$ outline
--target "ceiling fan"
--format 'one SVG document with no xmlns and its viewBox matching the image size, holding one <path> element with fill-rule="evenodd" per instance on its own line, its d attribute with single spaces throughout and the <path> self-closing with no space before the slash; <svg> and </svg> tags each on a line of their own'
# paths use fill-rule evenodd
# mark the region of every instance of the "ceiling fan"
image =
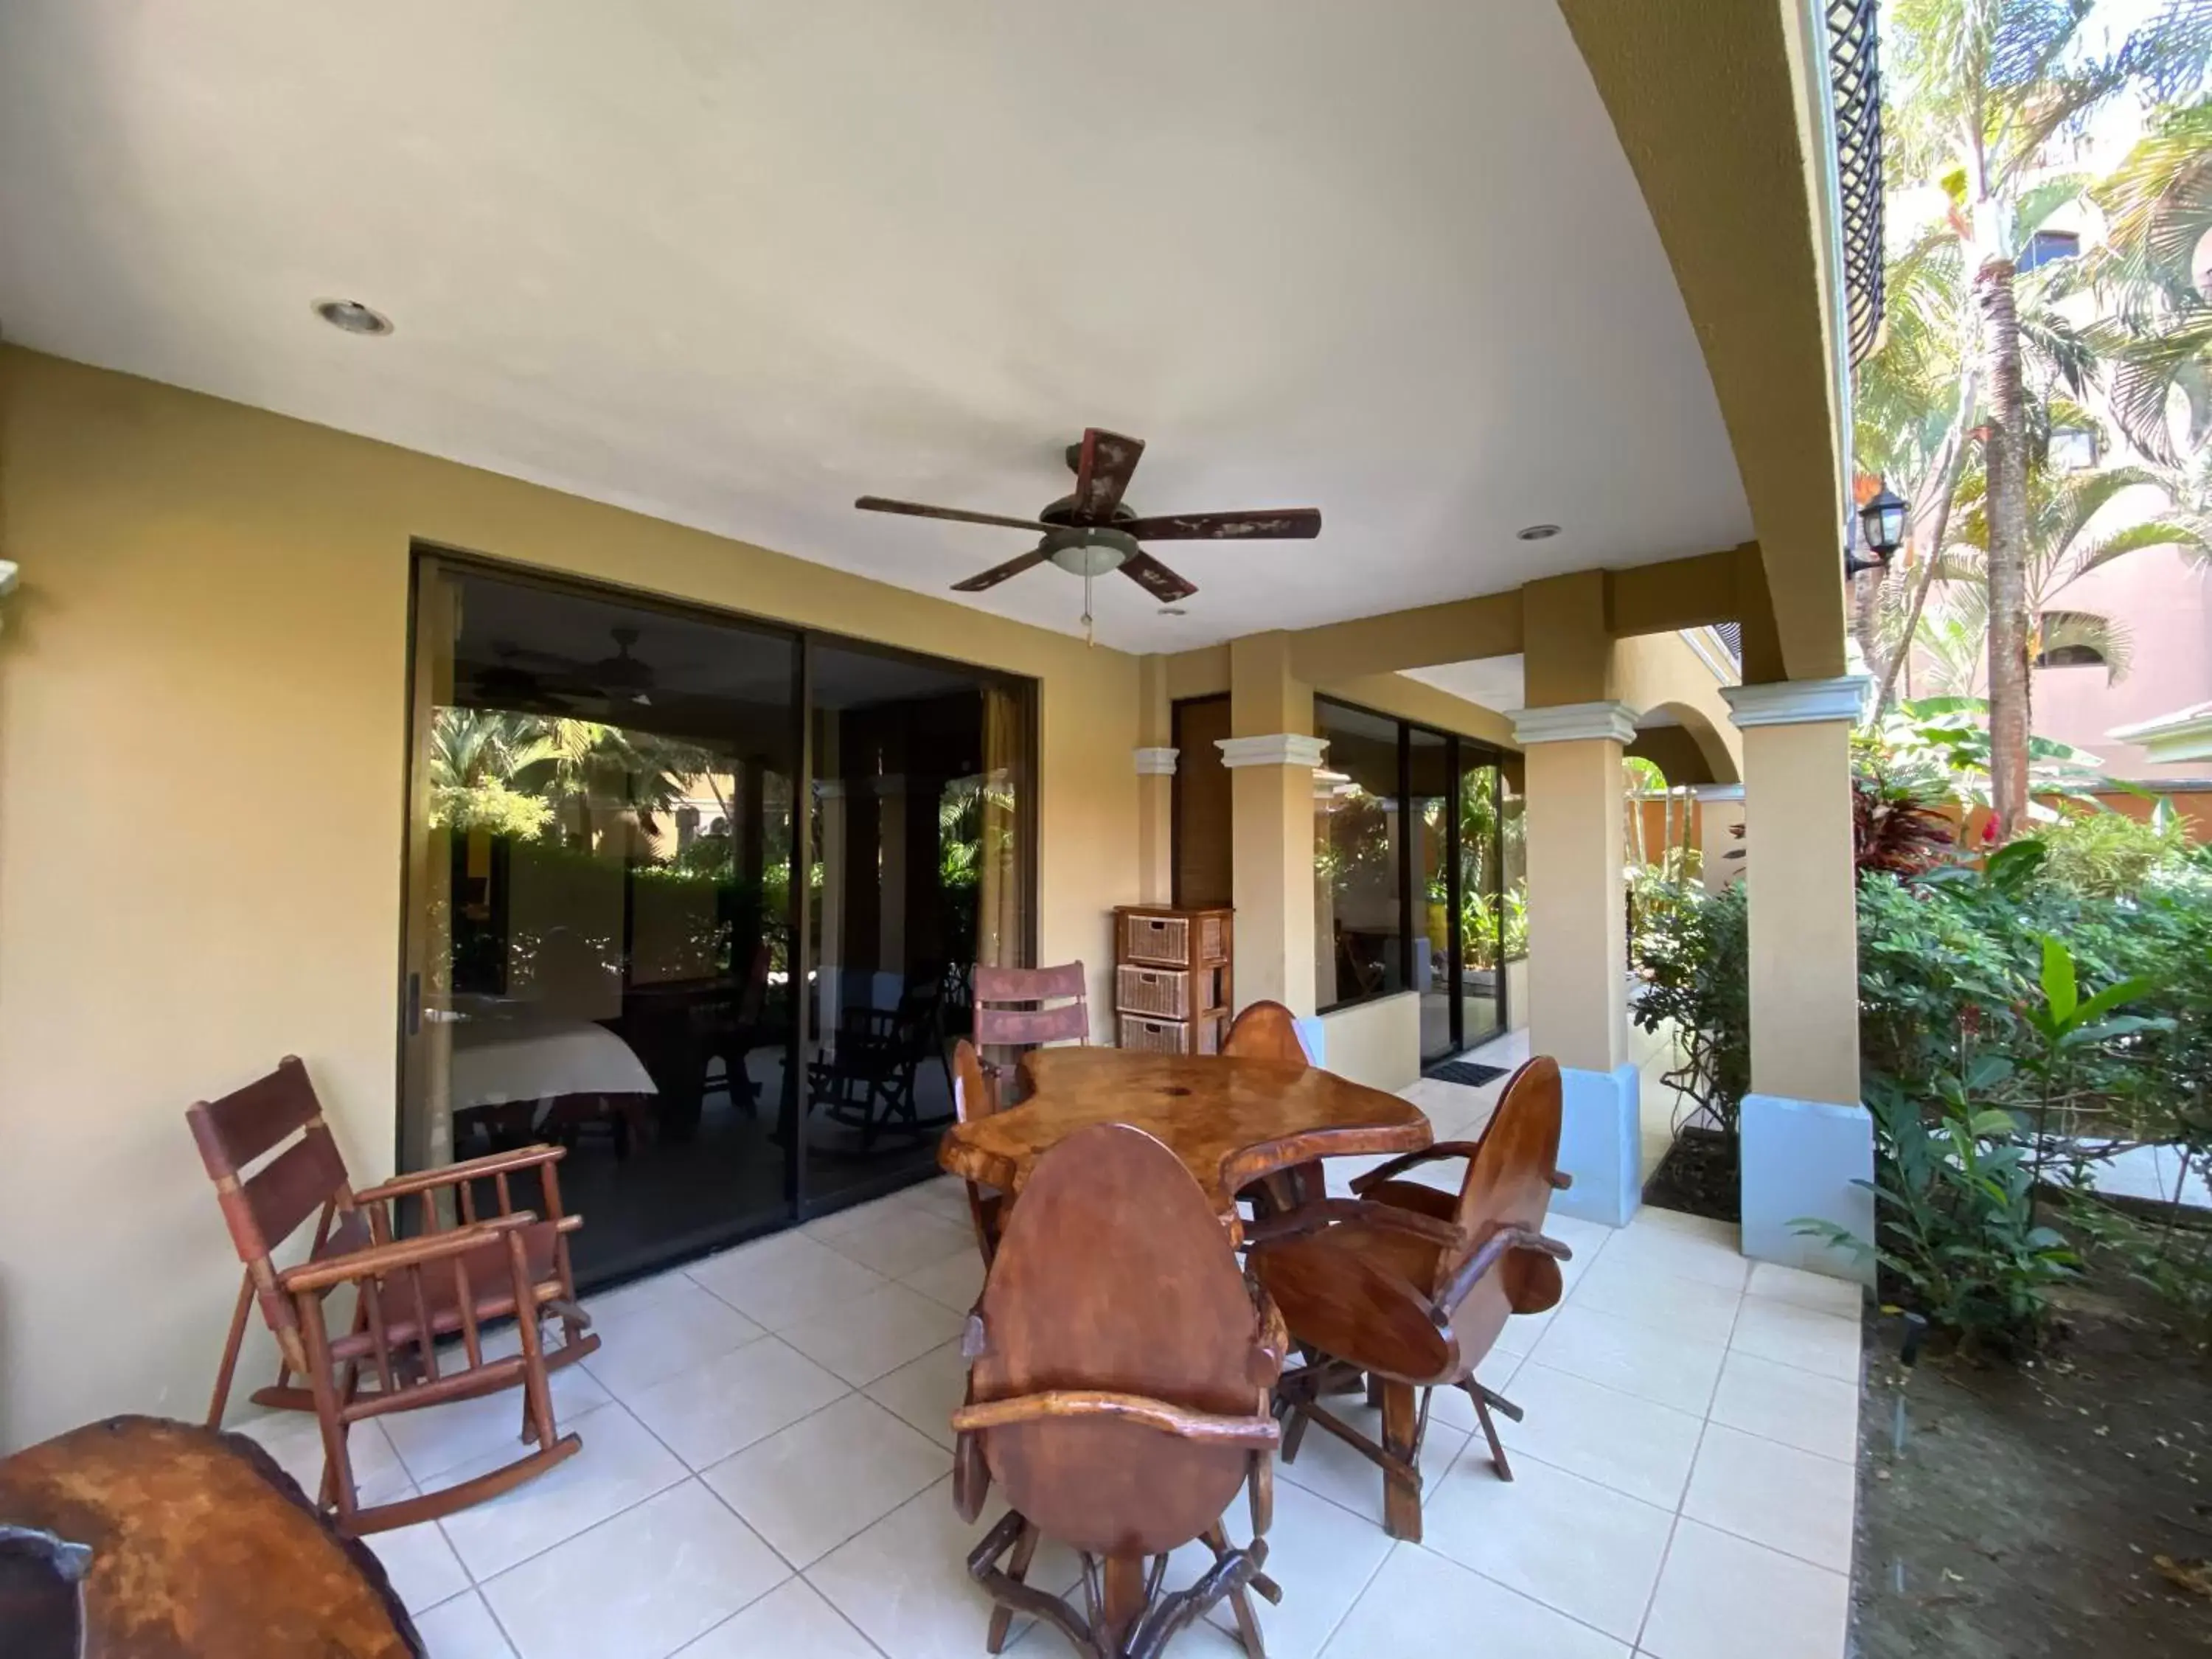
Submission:
<svg viewBox="0 0 2212 1659">
<path fill-rule="evenodd" d="M 1079 442 L 1066 447 L 1065 460 L 1076 477 L 1073 492 L 1045 506 L 1033 520 L 864 495 L 854 502 L 860 509 L 1043 532 L 1032 550 L 953 585 L 953 592 L 982 592 L 1042 562 L 1048 562 L 1085 579 L 1085 636 L 1091 623 L 1089 586 L 1092 577 L 1119 570 L 1165 605 L 1197 592 L 1197 587 L 1140 547 L 1141 541 L 1314 538 L 1321 529 L 1321 514 L 1311 508 L 1139 516 L 1122 499 L 1145 447 L 1141 440 L 1088 428 Z"/>
<path fill-rule="evenodd" d="M 630 654 L 641 633 L 634 626 L 616 626 L 609 630 L 617 647 L 613 654 L 589 663 L 553 653 L 498 641 L 494 647 L 501 662 L 486 671 L 483 678 L 498 675 L 502 690 L 516 692 L 535 688 L 555 696 L 596 693 L 612 702 L 624 702 L 649 708 L 656 682 L 651 665 Z M 538 678 L 519 663 L 535 662 L 567 676 L 572 684 L 564 688 L 532 687 Z"/>
</svg>

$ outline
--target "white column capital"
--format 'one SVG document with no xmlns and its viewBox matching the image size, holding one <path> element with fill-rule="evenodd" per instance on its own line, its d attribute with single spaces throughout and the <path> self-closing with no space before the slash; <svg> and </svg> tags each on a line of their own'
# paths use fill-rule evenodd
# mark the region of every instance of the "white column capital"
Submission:
<svg viewBox="0 0 2212 1659">
<path fill-rule="evenodd" d="M 1215 740 L 1225 768 L 1276 765 L 1311 769 L 1321 765 L 1328 747 L 1327 740 L 1297 733 L 1276 733 Z"/>
<path fill-rule="evenodd" d="M 1615 701 L 1601 701 L 1523 709 L 1515 714 L 1515 740 L 1523 745 L 1604 738 L 1625 744 L 1633 742 L 1636 733 L 1636 711 L 1627 704 Z"/>
<path fill-rule="evenodd" d="M 1133 752 L 1135 772 L 1141 776 L 1173 775 L 1176 772 L 1179 748 L 1166 746 L 1138 747 Z"/>
<path fill-rule="evenodd" d="M 1732 723 L 1741 730 L 1756 726 L 1803 724 L 1842 720 L 1855 721 L 1860 717 L 1871 681 L 1868 676 L 1856 675 L 1815 680 L 1801 680 L 1722 687 L 1719 691 L 1730 708 Z"/>
<path fill-rule="evenodd" d="M 1692 786 L 1690 793 L 1701 804 L 1741 802 L 1746 799 L 1745 787 L 1741 783 L 1716 783 Z"/>
</svg>

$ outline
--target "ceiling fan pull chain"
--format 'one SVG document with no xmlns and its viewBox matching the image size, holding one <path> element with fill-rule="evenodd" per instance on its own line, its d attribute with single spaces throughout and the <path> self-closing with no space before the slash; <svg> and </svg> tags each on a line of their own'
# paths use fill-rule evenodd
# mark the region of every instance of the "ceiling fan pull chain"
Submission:
<svg viewBox="0 0 2212 1659">
<path fill-rule="evenodd" d="M 1086 647 L 1095 646 L 1091 599 L 1092 575 L 1087 568 L 1084 574 L 1084 608 L 1082 620 L 1085 629 Z"/>
</svg>

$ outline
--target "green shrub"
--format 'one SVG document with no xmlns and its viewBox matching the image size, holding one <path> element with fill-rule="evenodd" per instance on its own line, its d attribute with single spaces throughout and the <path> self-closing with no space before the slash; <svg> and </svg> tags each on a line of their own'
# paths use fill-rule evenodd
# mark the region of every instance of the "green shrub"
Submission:
<svg viewBox="0 0 2212 1659">
<path fill-rule="evenodd" d="M 1741 882 L 1710 893 L 1697 883 L 1673 883 L 1646 889 L 1635 951 L 1636 964 L 1646 984 L 1632 1009 L 1632 1018 L 1646 1032 L 1672 1024 L 1684 1052 L 1684 1063 L 1662 1079 L 1693 1102 L 1732 1142 L 1735 1135 L 1741 1098 L 1749 1088 L 1748 896 Z"/>
<path fill-rule="evenodd" d="M 2115 899 L 2135 896 L 2155 871 L 2177 869 L 2187 863 L 2190 844 L 2185 823 L 2164 801 L 2148 823 L 2112 811 L 2069 805 L 2057 822 L 2039 830 L 2035 837 L 2046 848 L 2044 878 L 2074 894 L 2087 897 Z"/>
</svg>

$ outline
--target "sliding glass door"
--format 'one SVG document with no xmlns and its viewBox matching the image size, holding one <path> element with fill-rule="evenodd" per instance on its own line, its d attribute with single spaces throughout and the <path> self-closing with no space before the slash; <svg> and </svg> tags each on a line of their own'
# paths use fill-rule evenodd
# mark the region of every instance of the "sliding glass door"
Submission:
<svg viewBox="0 0 2212 1659">
<path fill-rule="evenodd" d="M 417 559 L 402 1049 L 401 1162 L 416 1170 L 542 1139 L 563 1144 L 562 1199 L 588 1221 L 574 1243 L 579 1273 L 600 1283 L 918 1178 L 951 1112 L 944 1044 L 964 1019 L 966 963 L 1028 959 L 1027 685 L 747 621 L 428 554 Z"/>
<path fill-rule="evenodd" d="M 1498 753 L 1471 739 L 1323 699 L 1316 699 L 1316 731 L 1329 744 L 1316 784 L 1317 999 L 1323 1012 L 1409 988 L 1419 995 L 1423 1064 L 1449 1057 L 1504 1029 L 1508 997 L 1498 939 L 1504 920 L 1503 802 Z"/>
</svg>

